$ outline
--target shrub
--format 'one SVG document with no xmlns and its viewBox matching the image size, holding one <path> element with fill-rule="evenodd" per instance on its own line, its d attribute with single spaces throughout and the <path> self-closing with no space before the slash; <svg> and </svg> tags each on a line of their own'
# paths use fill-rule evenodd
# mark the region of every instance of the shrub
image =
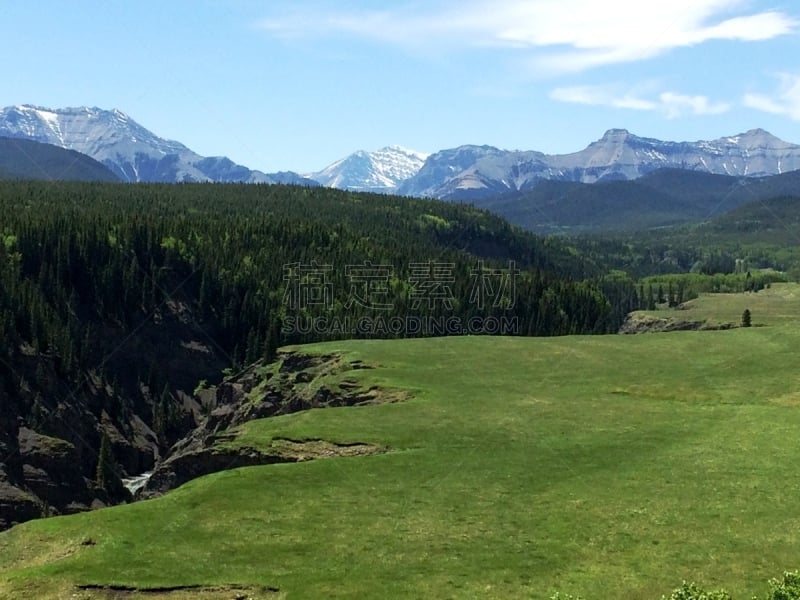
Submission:
<svg viewBox="0 0 800 600">
<path fill-rule="evenodd" d="M 783 573 L 782 579 L 770 579 L 769 584 L 770 590 L 766 600 L 800 600 L 800 572 L 796 571 L 788 572 Z"/>
<path fill-rule="evenodd" d="M 673 591 L 669 597 L 662 597 L 662 600 L 731 600 L 730 594 L 726 591 L 722 590 L 707 592 L 693 583 L 683 582 L 682 586 Z"/>
</svg>

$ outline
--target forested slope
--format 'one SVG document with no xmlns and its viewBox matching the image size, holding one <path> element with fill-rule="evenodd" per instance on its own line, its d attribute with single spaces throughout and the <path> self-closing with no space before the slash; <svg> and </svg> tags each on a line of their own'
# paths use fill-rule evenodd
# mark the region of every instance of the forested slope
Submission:
<svg viewBox="0 0 800 600">
<path fill-rule="evenodd" d="M 201 381 L 217 382 L 224 368 L 235 369 L 261 357 L 270 357 L 280 344 L 346 337 L 394 337 L 464 333 L 547 335 L 613 332 L 626 312 L 636 306 L 632 287 L 623 283 L 599 286 L 584 281 L 598 272 L 561 242 L 536 238 L 483 211 L 452 204 L 288 186 L 209 185 L 147 185 L 3 182 L 0 188 L 0 457 L 7 457 L 0 467 L 0 525 L 46 513 L 80 511 L 97 501 L 114 502 L 127 498 L 117 478 L 148 470 L 168 446 L 196 424 L 203 412 L 193 393 Z M 463 330 L 464 323 L 482 325 L 501 322 L 506 329 Z M 111 464 L 98 466 L 98 452 L 105 444 Z M 372 328 L 349 330 L 353 319 L 367 320 Z M 423 328 L 403 328 L 411 315 Z M 443 331 L 425 326 L 447 323 Z M 386 329 L 389 318 L 401 326 Z"/>
</svg>

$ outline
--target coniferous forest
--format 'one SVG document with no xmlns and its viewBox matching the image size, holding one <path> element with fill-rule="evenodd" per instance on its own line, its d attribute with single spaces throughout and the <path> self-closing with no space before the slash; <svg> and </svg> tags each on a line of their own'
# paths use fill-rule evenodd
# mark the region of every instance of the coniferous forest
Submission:
<svg viewBox="0 0 800 600">
<path fill-rule="evenodd" d="M 280 345 L 353 337 L 401 337 L 462 334 L 551 335 L 615 332 L 626 313 L 639 305 L 635 286 L 627 280 L 603 280 L 596 265 L 583 260 L 563 241 L 534 237 L 483 211 L 456 204 L 292 186 L 191 184 L 181 185 L 141 185 L 4 181 L 0 185 L 0 387 L 7 440 L 6 472 L 12 482 L 24 478 L 17 448 L 18 428 L 71 444 L 70 455 L 80 471 L 56 493 L 44 483 L 38 493 L 57 512 L 82 509 L 96 498 L 112 501 L 126 498 L 116 478 L 141 472 L 194 425 L 201 410 L 193 391 L 258 359 L 270 359 Z M 115 458 L 114 474 L 97 466 L 101 448 Z M 82 489 L 81 478 L 94 481 L 95 489 Z"/>
</svg>

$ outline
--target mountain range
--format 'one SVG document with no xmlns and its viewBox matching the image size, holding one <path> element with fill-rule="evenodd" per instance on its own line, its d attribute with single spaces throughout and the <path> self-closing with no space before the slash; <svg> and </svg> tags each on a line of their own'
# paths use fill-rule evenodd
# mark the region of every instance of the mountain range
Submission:
<svg viewBox="0 0 800 600">
<path fill-rule="evenodd" d="M 723 176 L 725 191 L 742 184 L 740 178 L 755 180 L 800 169 L 800 145 L 786 142 L 761 129 L 708 141 L 675 142 L 637 136 L 624 129 L 611 129 L 580 152 L 550 155 L 537 151 L 505 150 L 490 146 L 466 145 L 428 155 L 392 145 L 373 152 L 360 150 L 316 172 L 301 175 L 291 172 L 267 174 L 236 164 L 226 157 L 202 157 L 178 142 L 164 139 L 149 131 L 120 111 L 86 107 L 55 109 L 20 104 L 0 110 L 0 137 L 22 138 L 80 152 L 105 165 L 120 180 L 130 182 L 206 182 L 286 183 L 471 202 L 504 215 L 513 222 L 534 229 L 582 226 L 593 211 L 612 216 L 622 203 L 637 212 L 648 208 L 665 218 L 645 221 L 661 224 L 675 220 L 683 201 L 676 201 L 674 190 L 654 187 L 653 181 L 679 186 L 703 206 L 683 207 L 693 215 L 708 208 L 692 189 L 695 184 L 706 190 L 707 181 L 689 173 Z M 646 179 L 648 175 L 664 170 L 680 170 L 684 173 Z M 723 195 L 730 203 L 733 196 L 727 191 Z M 609 184 L 598 189 L 588 184 Z M 622 182 L 641 182 L 626 187 Z M 786 186 L 777 185 L 783 194 Z"/>
<path fill-rule="evenodd" d="M 800 146 L 783 141 L 760 128 L 737 135 L 710 141 L 675 142 L 639 137 L 623 129 L 611 129 L 585 149 L 571 154 L 549 155 L 534 151 L 509 151 L 487 146 L 467 146 L 441 151 L 429 156 L 420 170 L 398 186 L 397 192 L 404 195 L 456 200 L 470 200 L 495 196 L 509 192 L 530 190 L 546 180 L 567 182 L 586 183 L 635 179 L 662 168 L 675 168 L 733 176 L 760 177 L 800 169 Z"/>
<path fill-rule="evenodd" d="M 164 139 L 147 130 L 121 111 L 86 107 L 51 109 L 29 105 L 18 105 L 0 109 L 0 137 L 22 138 L 80 152 L 103 164 L 122 181 L 131 182 L 225 182 L 318 184 L 291 172 L 267 174 L 238 165 L 226 157 L 202 157 L 179 142 Z"/>
</svg>

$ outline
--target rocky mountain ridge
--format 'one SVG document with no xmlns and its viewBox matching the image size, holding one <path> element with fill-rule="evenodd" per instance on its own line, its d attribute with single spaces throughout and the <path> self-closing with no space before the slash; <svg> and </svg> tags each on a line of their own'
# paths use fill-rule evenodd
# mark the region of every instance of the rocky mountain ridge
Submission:
<svg viewBox="0 0 800 600">
<path fill-rule="evenodd" d="M 159 137 L 117 109 L 105 110 L 95 107 L 84 107 L 52 109 L 31 105 L 17 105 L 0 109 L 0 136 L 33 140 L 80 152 L 107 166 L 121 181 L 132 182 L 224 182 L 317 184 L 291 172 L 267 174 L 236 164 L 226 157 L 202 157 L 179 142 Z"/>
<path fill-rule="evenodd" d="M 389 146 L 373 152 L 358 151 L 318 171 L 302 176 L 292 172 L 266 174 L 234 163 L 226 157 L 202 157 L 180 143 L 162 138 L 143 127 L 121 111 L 88 107 L 51 109 L 30 105 L 18 105 L 0 109 L 0 136 L 44 142 L 83 153 L 104 164 L 123 182 L 188 182 L 192 181 L 270 183 L 287 183 L 312 186 L 321 185 L 343 189 L 453 200 L 473 200 L 533 189 L 543 181 L 586 183 L 633 180 L 660 169 L 670 168 L 741 177 L 760 177 L 779 174 L 800 169 L 800 145 L 786 142 L 761 129 L 754 129 L 735 135 L 709 140 L 675 142 L 637 136 L 624 129 L 610 129 L 599 139 L 577 152 L 551 155 L 531 150 L 506 150 L 484 145 L 467 145 L 442 150 L 430 155 L 396 146 Z"/>
<path fill-rule="evenodd" d="M 305 175 L 325 186 L 348 190 L 381 193 L 393 193 L 400 183 L 416 174 L 422 166 L 428 155 L 395 145 L 386 147 L 372 152 L 358 151 L 330 165 L 323 170 Z"/>
<path fill-rule="evenodd" d="M 438 152 L 428 157 L 418 173 L 402 182 L 397 189 L 399 194 L 459 200 L 481 198 L 533 188 L 545 180 L 568 182 L 589 183 L 636 179 L 659 169 L 672 168 L 735 176 L 758 177 L 778 174 L 800 169 L 800 145 L 788 143 L 761 129 L 754 129 L 738 135 L 709 141 L 675 142 L 639 137 L 623 129 L 612 129 L 582 150 L 571 154 L 551 155 L 533 151 L 507 151 L 488 146 L 466 146 Z"/>
</svg>

